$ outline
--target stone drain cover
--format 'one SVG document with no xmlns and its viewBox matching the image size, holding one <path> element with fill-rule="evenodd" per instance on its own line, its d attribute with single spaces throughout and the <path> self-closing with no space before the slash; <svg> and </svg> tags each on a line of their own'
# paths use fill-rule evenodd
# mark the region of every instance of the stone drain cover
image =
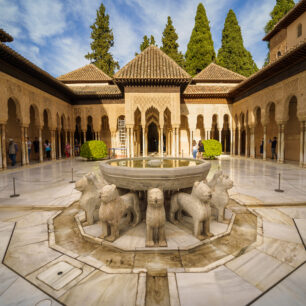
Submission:
<svg viewBox="0 0 306 306">
<path fill-rule="evenodd" d="M 38 279 L 46 284 L 52 288 L 56 290 L 58 290 L 62 288 L 82 273 L 81 269 L 75 267 L 67 262 L 62 261 L 57 263 L 41 273 L 37 275 L 37 279 Z"/>
</svg>

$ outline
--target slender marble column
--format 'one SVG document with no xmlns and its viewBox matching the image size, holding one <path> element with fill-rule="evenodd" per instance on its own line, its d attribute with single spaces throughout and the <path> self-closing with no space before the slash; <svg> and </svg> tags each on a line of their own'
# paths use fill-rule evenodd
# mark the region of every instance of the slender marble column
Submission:
<svg viewBox="0 0 306 306">
<path fill-rule="evenodd" d="M 2 124 L 2 155 L 3 169 L 6 169 L 7 167 L 7 163 L 6 146 L 6 125 L 4 124 Z"/>
<path fill-rule="evenodd" d="M 22 125 L 20 129 L 21 129 L 21 161 L 22 165 L 25 165 L 26 163 L 25 148 L 25 143 L 24 132 L 24 128 Z"/>
<path fill-rule="evenodd" d="M 241 156 L 241 130 L 242 129 L 238 128 L 238 156 Z"/>
<path fill-rule="evenodd" d="M 52 160 L 56 159 L 56 146 L 55 135 L 56 131 L 54 130 L 52 130 L 50 131 L 51 135 L 51 158 Z"/>
<path fill-rule="evenodd" d="M 255 158 L 255 127 L 251 127 L 250 130 L 250 158 Z"/>
<path fill-rule="evenodd" d="M 171 130 L 172 136 L 172 143 L 171 156 L 174 157 L 175 157 L 175 128 L 172 128 L 172 132 Z"/>
<path fill-rule="evenodd" d="M 285 138 L 284 131 L 285 125 L 283 124 L 281 124 L 281 146 L 280 159 L 280 163 L 284 163 L 284 158 L 285 158 L 284 154 L 285 146 Z"/>
<path fill-rule="evenodd" d="M 231 132 L 231 140 L 230 149 L 230 153 L 231 155 L 235 155 L 235 129 L 232 129 Z"/>
<path fill-rule="evenodd" d="M 300 159 L 299 163 L 300 167 L 303 167 L 304 161 L 304 122 L 302 122 L 304 121 L 300 122 Z"/>
<path fill-rule="evenodd" d="M 161 156 L 163 157 L 164 156 L 164 152 L 163 147 L 164 147 L 163 136 L 163 127 L 161 127 L 160 130 L 160 139 L 161 147 L 160 145 L 161 149 Z"/>
<path fill-rule="evenodd" d="M 142 154 L 144 158 L 146 156 L 145 151 L 145 126 L 142 126 Z"/>
<path fill-rule="evenodd" d="M 134 155 L 134 129 L 132 126 L 131 131 L 131 156 L 133 159 Z"/>
<path fill-rule="evenodd" d="M 86 138 L 86 131 L 83 131 L 83 135 L 84 143 L 87 141 Z"/>
<path fill-rule="evenodd" d="M 193 152 L 193 147 L 192 143 L 193 139 L 193 132 L 194 134 L 193 130 L 190 129 L 190 135 L 189 144 L 189 148 L 190 152 L 189 153 L 190 157 L 193 157 L 192 152 L 193 154 L 192 150 Z"/>
<path fill-rule="evenodd" d="M 221 129 L 217 130 L 219 131 L 219 141 L 222 145 L 222 130 Z"/>
<path fill-rule="evenodd" d="M 280 162 L 280 157 L 281 153 L 280 155 L 281 149 L 281 124 L 278 124 L 278 131 L 277 146 L 277 162 Z"/>
<path fill-rule="evenodd" d="M 42 128 L 40 127 L 38 127 L 39 131 L 39 161 L 42 162 L 43 162 L 43 151 L 42 136 Z"/>
<path fill-rule="evenodd" d="M 266 160 L 267 143 L 267 127 L 265 124 L 263 127 L 263 143 L 264 141 L 263 146 L 263 160 Z"/>
<path fill-rule="evenodd" d="M 61 134 L 60 130 L 57 131 L 58 139 L 58 155 L 59 153 L 58 157 L 61 158 L 62 158 L 62 154 L 61 141 Z"/>
<path fill-rule="evenodd" d="M 248 137 L 249 139 L 248 135 L 249 133 L 248 128 L 246 125 L 245 134 L 245 156 L 247 157 L 249 156 L 248 151 L 249 153 L 249 144 Z"/>
<path fill-rule="evenodd" d="M 25 140 L 25 163 L 28 164 L 29 164 L 29 157 L 30 159 L 28 152 L 28 127 L 26 127 L 24 128 Z"/>
<path fill-rule="evenodd" d="M 176 137 L 176 156 L 179 157 L 179 128 L 176 128 L 177 132 Z"/>
</svg>

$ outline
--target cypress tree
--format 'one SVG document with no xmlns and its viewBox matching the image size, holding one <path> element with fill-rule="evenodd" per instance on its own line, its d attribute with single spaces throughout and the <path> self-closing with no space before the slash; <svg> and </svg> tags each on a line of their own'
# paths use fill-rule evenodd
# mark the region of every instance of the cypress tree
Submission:
<svg viewBox="0 0 306 306">
<path fill-rule="evenodd" d="M 167 23 L 163 32 L 162 41 L 162 45 L 160 49 L 164 52 L 170 57 L 178 64 L 182 67 L 184 66 L 184 58 L 182 53 L 178 50 L 179 44 L 177 43 L 178 37 L 174 27 L 170 16 L 168 16 Z"/>
<path fill-rule="evenodd" d="M 151 45 L 156 45 L 155 39 L 153 35 L 150 36 L 150 40 L 146 34 L 143 38 L 143 42 L 140 45 L 140 52 L 144 51 L 145 49 Z M 139 55 L 137 54 L 139 53 L 135 52 L 135 56 Z"/>
<path fill-rule="evenodd" d="M 185 56 L 185 67 L 187 71 L 193 76 L 198 73 L 212 62 L 215 60 L 215 54 L 213 42 L 208 19 L 206 13 L 205 9 L 202 3 L 200 3 L 197 8 L 195 19 L 195 25 L 192 32 L 189 42 L 187 46 L 187 50 Z"/>
<path fill-rule="evenodd" d="M 112 55 L 109 51 L 114 44 L 114 39 L 112 30 L 109 26 L 109 15 L 105 13 L 105 8 L 102 2 L 97 12 L 96 20 L 94 24 L 89 27 L 92 29 L 91 36 L 92 41 L 91 46 L 92 52 L 85 55 L 85 58 L 88 59 L 99 68 L 112 77 L 116 68 L 120 68 L 118 62 L 114 60 Z"/>
<path fill-rule="evenodd" d="M 292 0 L 276 0 L 276 4 L 270 14 L 271 19 L 269 20 L 264 29 L 266 34 L 268 34 L 274 27 L 279 21 L 282 17 L 288 13 L 288 11 L 292 9 L 295 5 L 294 1 Z M 265 61 L 265 65 L 269 64 L 269 59 L 270 53 L 269 50 Z M 268 44 L 268 49 L 269 47 L 269 42 Z"/>
<path fill-rule="evenodd" d="M 245 76 L 249 76 L 259 70 L 258 69 L 254 61 L 250 52 L 246 50 L 243 44 L 243 40 L 240 27 L 237 20 L 236 16 L 233 10 L 229 10 L 228 14 L 225 21 L 224 28 L 222 34 L 222 45 L 218 52 L 217 63 L 221 66 L 240 74 Z"/>
</svg>

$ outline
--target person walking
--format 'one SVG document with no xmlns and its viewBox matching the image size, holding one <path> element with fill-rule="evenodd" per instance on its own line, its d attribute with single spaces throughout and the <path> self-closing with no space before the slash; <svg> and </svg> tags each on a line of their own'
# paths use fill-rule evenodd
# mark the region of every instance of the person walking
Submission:
<svg viewBox="0 0 306 306">
<path fill-rule="evenodd" d="M 68 159 L 70 156 L 70 151 L 71 147 L 69 143 L 70 142 L 68 142 L 65 147 L 65 154 Z"/>
<path fill-rule="evenodd" d="M 45 149 L 46 157 L 49 161 L 51 158 L 51 145 L 48 140 L 46 140 L 44 145 Z"/>
<path fill-rule="evenodd" d="M 16 163 L 16 156 L 18 151 L 18 147 L 16 143 L 15 143 L 13 139 L 9 139 L 8 152 L 9 157 L 11 161 L 11 165 L 14 167 Z"/>
<path fill-rule="evenodd" d="M 199 140 L 198 145 L 198 156 L 196 157 L 201 158 L 203 157 L 204 150 L 204 146 L 202 140 Z"/>
<path fill-rule="evenodd" d="M 277 137 L 274 137 L 272 141 L 270 138 L 271 148 L 272 156 L 272 160 L 274 159 L 274 155 L 276 160 L 277 160 L 277 155 L 276 151 L 277 143 Z"/>
<path fill-rule="evenodd" d="M 264 141 L 264 140 L 263 138 L 260 146 L 260 154 L 263 155 Z"/>
<path fill-rule="evenodd" d="M 198 148 L 197 144 L 195 140 L 193 140 L 192 145 L 193 145 L 193 149 L 192 154 L 194 159 L 196 159 L 197 154 L 198 150 Z"/>
<path fill-rule="evenodd" d="M 30 161 L 30 157 L 32 145 L 32 143 L 29 138 L 28 136 L 27 138 L 27 143 L 28 157 L 28 161 Z"/>
</svg>

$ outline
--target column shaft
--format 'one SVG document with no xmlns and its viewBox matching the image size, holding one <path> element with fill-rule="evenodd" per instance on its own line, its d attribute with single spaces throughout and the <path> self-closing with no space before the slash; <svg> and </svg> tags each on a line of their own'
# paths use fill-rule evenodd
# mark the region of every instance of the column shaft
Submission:
<svg viewBox="0 0 306 306">
<path fill-rule="evenodd" d="M 39 127 L 39 161 L 42 162 L 43 162 L 43 151 L 42 136 L 42 129 L 43 128 Z"/>
<path fill-rule="evenodd" d="M 284 163 L 285 155 L 284 157 L 285 144 L 285 140 L 284 129 L 285 125 L 283 123 L 281 126 L 281 150 L 280 163 Z"/>
<path fill-rule="evenodd" d="M 177 132 L 176 137 L 177 138 L 176 141 L 176 156 L 179 157 L 179 128 L 176 128 Z"/>
<path fill-rule="evenodd" d="M 239 127 L 238 130 L 238 156 L 241 156 L 241 131 Z"/>
<path fill-rule="evenodd" d="M 263 126 L 263 160 L 266 160 L 267 142 L 267 127 L 265 126 Z"/>
<path fill-rule="evenodd" d="M 134 130 L 135 129 L 131 128 L 131 156 L 133 159 L 134 155 Z"/>
<path fill-rule="evenodd" d="M 6 146 L 6 125 L 4 124 L 2 124 L 2 157 L 3 169 L 6 169 L 7 167 L 7 163 Z"/>
<path fill-rule="evenodd" d="M 192 143 L 193 139 L 193 130 L 190 129 L 190 135 L 189 144 L 189 148 L 190 152 L 189 153 L 190 157 L 193 157 L 192 152 L 193 154 L 192 150 L 193 152 L 193 147 Z"/>
<path fill-rule="evenodd" d="M 161 156 L 163 157 L 164 156 L 164 152 L 163 147 L 164 147 L 163 136 L 163 127 L 160 128 L 160 132 L 161 136 L 160 134 L 160 139 L 161 147 L 160 145 L 161 149 Z"/>
<path fill-rule="evenodd" d="M 245 134 L 245 156 L 247 157 L 250 155 L 248 154 L 249 150 L 248 151 L 249 147 L 248 135 L 249 133 L 248 128 L 246 125 Z"/>
<path fill-rule="evenodd" d="M 3 163 L 2 152 L 2 126 L 0 123 L 0 169 L 4 168 L 3 167 Z"/>
<path fill-rule="evenodd" d="M 304 122 L 300 122 L 300 157 L 299 164 L 302 168 L 303 167 L 304 161 Z"/>
<path fill-rule="evenodd" d="M 51 135 L 51 158 L 52 160 L 56 159 L 56 146 L 55 135 L 56 131 L 54 130 L 52 130 L 50 131 Z"/>
<path fill-rule="evenodd" d="M 281 124 L 278 124 L 278 132 L 277 147 L 277 162 L 280 162 L 281 156 L 280 151 L 281 153 Z"/>
<path fill-rule="evenodd" d="M 255 129 L 256 128 L 252 127 L 250 129 L 250 156 L 251 158 L 255 158 Z"/>
<path fill-rule="evenodd" d="M 230 147 L 231 153 L 230 151 L 231 155 L 235 155 L 235 129 L 232 129 L 231 132 L 231 143 Z"/>
<path fill-rule="evenodd" d="M 62 157 L 62 153 L 61 140 L 61 133 L 59 129 L 57 134 L 58 136 L 58 153 L 59 151 L 58 155 L 59 153 L 58 157 L 60 158 Z"/>
<path fill-rule="evenodd" d="M 25 140 L 25 163 L 28 164 L 29 164 L 29 161 L 30 157 L 28 153 L 28 128 L 26 127 L 24 128 Z"/>
<path fill-rule="evenodd" d="M 26 164 L 25 149 L 25 143 L 24 132 L 24 128 L 22 125 L 20 129 L 21 129 L 21 164 L 24 165 Z"/>
</svg>

